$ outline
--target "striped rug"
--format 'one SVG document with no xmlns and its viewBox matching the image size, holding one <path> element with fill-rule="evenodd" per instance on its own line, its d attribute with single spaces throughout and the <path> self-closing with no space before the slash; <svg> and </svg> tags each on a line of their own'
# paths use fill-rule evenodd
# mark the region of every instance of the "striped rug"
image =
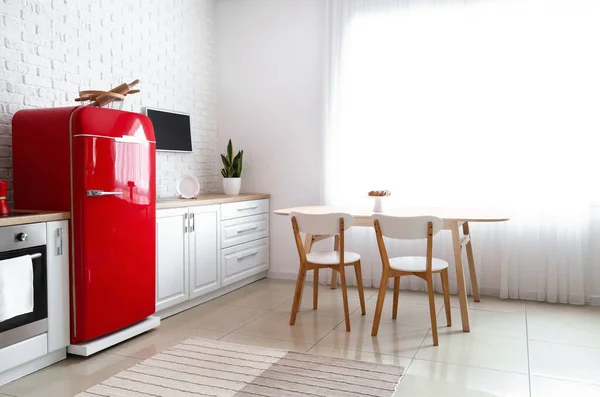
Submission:
<svg viewBox="0 0 600 397">
<path fill-rule="evenodd" d="M 322 396 L 327 397 L 392 396 L 404 369 L 397 366 L 340 359 L 321 356 L 233 344 L 197 338 L 191 338 L 128 369 L 90 388 L 75 397 L 96 397 L 100 396 L 121 397 L 154 397 L 158 396 L 173 397 L 209 396 L 226 397 L 231 396 L 244 397 L 301 397 Z"/>
</svg>

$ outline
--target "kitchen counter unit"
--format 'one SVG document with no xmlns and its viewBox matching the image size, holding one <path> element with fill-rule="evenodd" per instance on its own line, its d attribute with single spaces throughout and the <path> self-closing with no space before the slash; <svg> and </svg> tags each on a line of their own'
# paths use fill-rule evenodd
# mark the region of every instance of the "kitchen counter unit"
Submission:
<svg viewBox="0 0 600 397">
<path fill-rule="evenodd" d="M 66 220 L 70 219 L 70 212 L 55 212 L 33 211 L 25 211 L 11 210 L 11 214 L 6 216 L 0 216 L 0 227 L 35 223 L 42 222 L 48 222 Z"/>
<path fill-rule="evenodd" d="M 240 202 L 254 200 L 267 199 L 271 198 L 269 194 L 262 194 L 247 193 L 233 196 L 222 194 L 211 194 L 201 195 L 196 199 L 180 199 L 174 198 L 162 199 L 158 199 L 156 205 L 156 209 L 162 209 L 181 208 L 206 205 L 221 204 Z"/>
</svg>

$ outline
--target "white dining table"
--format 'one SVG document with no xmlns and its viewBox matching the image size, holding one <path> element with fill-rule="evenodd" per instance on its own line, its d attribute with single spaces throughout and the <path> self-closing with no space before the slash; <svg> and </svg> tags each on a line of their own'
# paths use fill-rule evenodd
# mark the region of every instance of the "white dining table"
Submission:
<svg viewBox="0 0 600 397">
<path fill-rule="evenodd" d="M 480 297 L 473 252 L 473 244 L 471 239 L 470 224 L 476 222 L 504 222 L 510 219 L 507 214 L 500 210 L 496 211 L 487 209 L 471 208 L 417 207 L 408 206 L 391 208 L 381 213 L 389 215 L 406 216 L 435 215 L 443 220 L 443 230 L 451 230 L 459 300 L 463 332 L 470 332 L 470 323 L 466 287 L 462 257 L 463 248 L 466 249 L 468 265 L 472 288 L 474 301 L 479 303 Z M 294 211 L 313 214 L 322 214 L 336 212 L 350 213 L 354 218 L 353 226 L 362 227 L 373 227 L 371 216 L 373 212 L 368 208 L 355 208 L 324 206 L 304 206 L 274 210 L 274 214 L 278 215 L 287 216 Z M 332 236 L 324 236 L 306 235 L 305 240 L 305 248 L 308 253 L 314 243 Z M 332 272 L 331 288 L 337 288 L 337 272 Z"/>
</svg>

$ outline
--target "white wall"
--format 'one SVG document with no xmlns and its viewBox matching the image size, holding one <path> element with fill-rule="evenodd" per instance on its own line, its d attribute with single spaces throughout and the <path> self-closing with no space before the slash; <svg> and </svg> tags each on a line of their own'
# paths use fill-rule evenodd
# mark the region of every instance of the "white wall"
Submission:
<svg viewBox="0 0 600 397">
<path fill-rule="evenodd" d="M 183 174 L 195 175 L 200 180 L 202 193 L 219 190 L 217 150 L 214 48 L 214 22 L 215 0 L 44 0 L 18 1 L 0 0 L 0 179 L 12 180 L 11 135 L 11 116 L 20 109 L 35 107 L 73 106 L 79 90 L 92 89 L 107 90 L 121 83 L 139 79 L 141 92 L 126 98 L 123 109 L 138 112 L 145 106 L 174 110 L 191 113 L 193 148 L 193 154 L 158 153 L 157 158 L 157 188 L 159 196 L 174 197 L 176 179 Z"/>
<path fill-rule="evenodd" d="M 242 176 L 242 192 L 263 192 L 271 194 L 271 210 L 294 206 L 320 204 L 322 199 L 321 185 L 323 121 L 323 87 L 325 43 L 325 0 L 220 0 L 217 4 L 217 44 L 219 151 L 224 154 L 227 141 L 231 137 L 235 148 L 244 150 L 244 170 Z M 289 218 L 272 215 L 271 220 L 271 275 L 296 272 L 298 260 Z"/>
</svg>

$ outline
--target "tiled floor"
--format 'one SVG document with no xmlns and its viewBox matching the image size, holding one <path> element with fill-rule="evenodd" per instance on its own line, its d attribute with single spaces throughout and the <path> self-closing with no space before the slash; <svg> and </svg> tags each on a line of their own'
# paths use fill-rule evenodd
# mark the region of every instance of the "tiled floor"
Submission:
<svg viewBox="0 0 600 397">
<path fill-rule="evenodd" d="M 163 321 L 160 328 L 87 359 L 72 357 L 58 364 L 0 388 L 0 396 L 71 396 L 136 363 L 191 336 L 197 336 L 231 342 L 406 366 L 407 370 L 399 385 L 397 396 L 489 397 L 494 396 L 516 397 L 520 396 L 547 397 L 571 395 L 581 397 L 600 396 L 600 307 L 579 307 L 519 301 L 505 301 L 485 296 L 480 303 L 471 303 L 471 333 L 462 333 L 457 299 L 451 299 L 453 327 L 447 328 L 442 298 L 437 296 L 438 318 L 440 338 L 438 347 L 432 347 L 426 294 L 401 291 L 398 320 L 391 320 L 391 296 L 387 296 L 378 338 L 370 336 L 376 296 L 376 289 L 366 290 L 367 316 L 361 316 L 357 290 L 352 288 L 349 301 L 352 314 L 352 332 L 345 333 L 340 291 L 321 285 L 318 311 L 312 311 L 312 287 L 307 284 L 296 326 L 288 325 L 294 283 L 290 281 L 265 279 L 234 292 Z"/>
</svg>

